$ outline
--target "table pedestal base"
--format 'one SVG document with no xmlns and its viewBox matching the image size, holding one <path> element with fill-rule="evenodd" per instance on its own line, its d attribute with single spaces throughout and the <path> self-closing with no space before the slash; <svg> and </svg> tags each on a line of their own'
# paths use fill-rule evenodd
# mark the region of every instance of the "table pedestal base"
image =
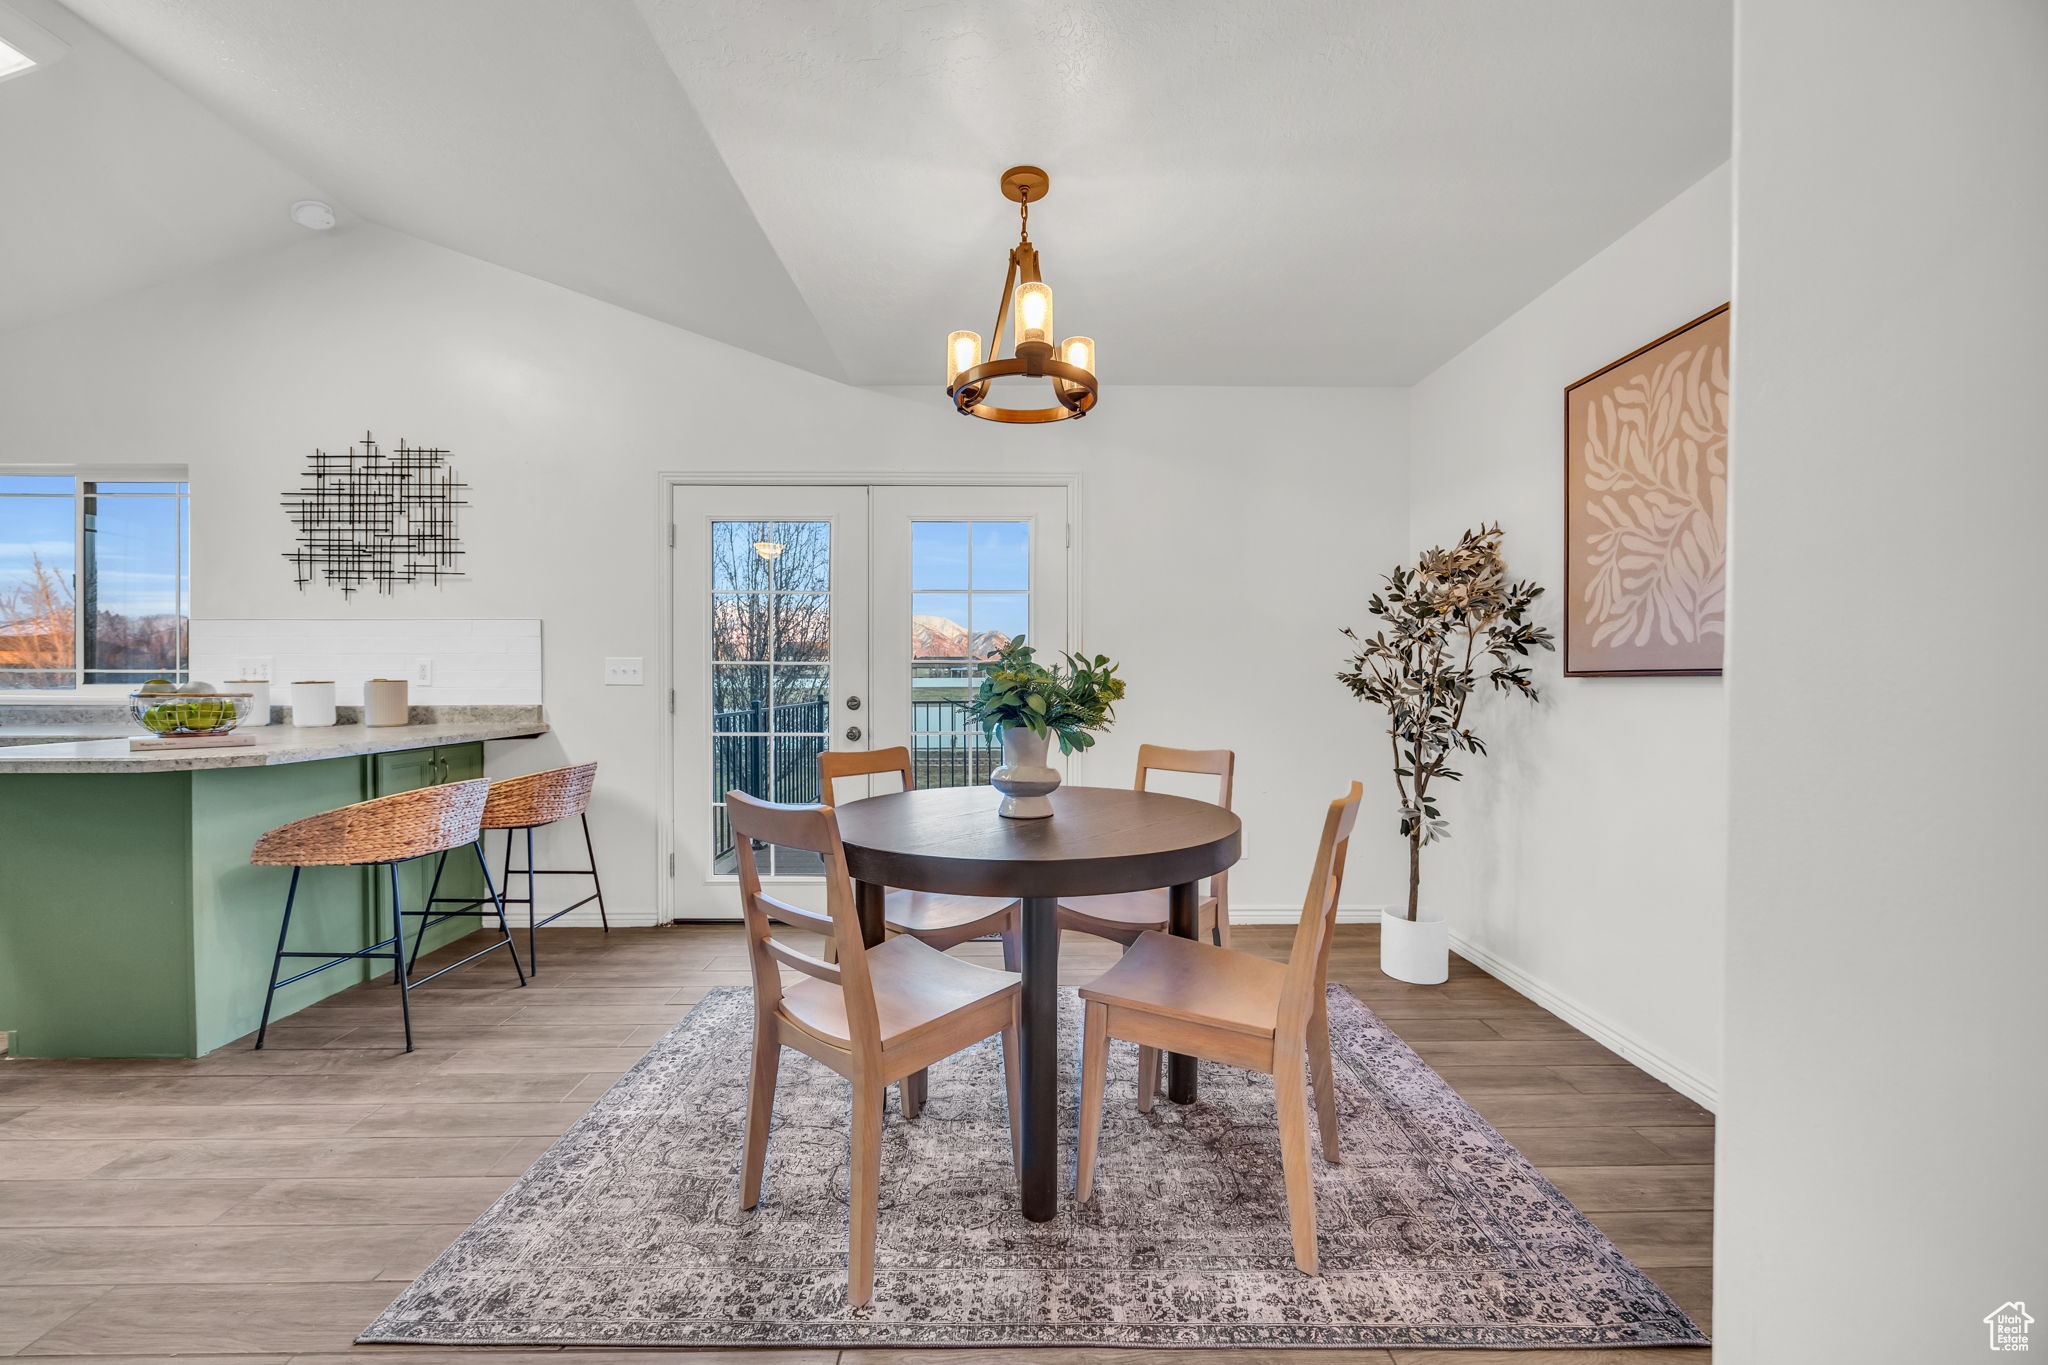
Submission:
<svg viewBox="0 0 2048 1365">
<path fill-rule="evenodd" d="M 1045 1223 L 1056 1216 L 1062 1162 L 1058 1128 L 1059 1038 L 1059 948 L 1058 899 L 1051 897 L 1024 897 L 1020 903 L 1021 1023 L 1019 1045 L 1021 1112 L 1014 1117 L 1021 1137 L 1020 1204 L 1025 1219 Z M 870 948 L 884 939 L 884 886 L 856 880 L 853 891 L 863 939 Z M 1174 885 L 1169 892 L 1169 928 L 1176 936 L 1199 937 L 1199 882 Z M 1166 1097 L 1175 1103 L 1192 1103 L 1198 1098 L 1196 1058 L 1168 1053 Z M 920 1072 L 900 1082 L 908 1114 L 921 1108 L 927 1077 Z"/>
<path fill-rule="evenodd" d="M 1199 913 L 1199 883 L 1186 883 L 1169 888 L 1169 932 L 1178 937 L 1196 939 L 1200 936 Z M 1170 1101 L 1182 1104 L 1193 1103 L 1198 1096 L 1197 1075 L 1197 1058 L 1169 1052 L 1166 1057 L 1166 1078 L 1165 1095 Z"/>
<path fill-rule="evenodd" d="M 1057 1123 L 1059 1064 L 1058 1031 L 1058 975 L 1060 935 L 1055 898 L 1027 898 L 1021 902 L 1021 963 L 1023 990 L 1020 1046 L 1022 1113 L 1014 1118 L 1021 1130 L 1021 1209 L 1027 1220 L 1042 1222 L 1056 1216 L 1060 1157 Z"/>
</svg>

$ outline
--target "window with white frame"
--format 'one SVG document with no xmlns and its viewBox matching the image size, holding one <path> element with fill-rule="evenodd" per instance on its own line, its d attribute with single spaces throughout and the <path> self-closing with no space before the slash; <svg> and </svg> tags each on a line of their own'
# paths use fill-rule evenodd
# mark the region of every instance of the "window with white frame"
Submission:
<svg viewBox="0 0 2048 1365">
<path fill-rule="evenodd" d="M 183 468 L 76 468 L 67 470 L 0 468 L 0 692 L 130 686 L 156 678 L 187 681 L 189 620 L 189 493 Z"/>
</svg>

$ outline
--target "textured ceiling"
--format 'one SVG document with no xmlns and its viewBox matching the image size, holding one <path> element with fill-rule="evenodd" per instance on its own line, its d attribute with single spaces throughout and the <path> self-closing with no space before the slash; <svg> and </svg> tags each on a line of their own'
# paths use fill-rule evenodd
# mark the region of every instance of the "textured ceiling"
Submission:
<svg viewBox="0 0 2048 1365">
<path fill-rule="evenodd" d="M 278 161 L 363 217 L 793 364 L 862 384 L 938 384 L 945 332 L 989 327 L 1016 220 L 995 179 L 1017 161 L 1046 167 L 1054 187 L 1033 221 L 1061 332 L 1097 337 L 1104 383 L 1403 384 L 1425 375 L 1729 155 L 1730 0 L 1097 0 L 1093 3 L 852 0 L 71 0 L 67 3 L 264 150 L 197 141 L 212 180 L 234 182 L 190 220 L 209 225 L 259 199 L 265 240 L 288 198 Z M 0 140 L 10 96 L 26 79 L 0 86 Z"/>
</svg>

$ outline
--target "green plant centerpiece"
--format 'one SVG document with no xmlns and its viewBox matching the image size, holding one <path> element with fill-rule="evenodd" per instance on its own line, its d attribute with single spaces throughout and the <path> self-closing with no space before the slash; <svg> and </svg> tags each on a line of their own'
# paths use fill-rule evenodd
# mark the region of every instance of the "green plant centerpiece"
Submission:
<svg viewBox="0 0 2048 1365">
<path fill-rule="evenodd" d="M 1534 601 L 1545 591 L 1533 582 L 1510 580 L 1502 553 L 1503 532 L 1497 524 L 1465 532 L 1452 548 L 1434 547 L 1386 576 L 1384 590 L 1371 596 L 1367 607 L 1384 624 L 1370 637 L 1343 629 L 1360 647 L 1338 679 L 1358 698 L 1386 711 L 1394 780 L 1400 797 L 1399 830 L 1408 843 L 1409 869 L 1406 921 L 1418 922 L 1421 848 L 1449 835 L 1437 785 L 1463 778 L 1451 764 L 1461 754 L 1485 755 L 1486 744 L 1465 725 L 1466 706 L 1481 684 L 1535 701 L 1539 695 L 1526 660 L 1534 649 L 1555 650 L 1552 632 L 1529 619 Z"/>
<path fill-rule="evenodd" d="M 966 709 L 970 722 L 1001 738 L 1005 763 L 991 775 L 991 784 L 1005 795 L 998 813 L 1011 818 L 1043 818 L 1054 814 L 1049 794 L 1060 785 L 1060 773 L 1045 762 L 1049 743 L 1055 739 L 1066 756 L 1093 746 L 1096 734 L 1109 728 L 1114 718 L 1114 704 L 1125 695 L 1125 685 L 1108 657 L 1064 653 L 1062 664 L 1050 668 L 1036 661 L 1034 649 L 1020 635 L 975 668 L 981 680 Z"/>
</svg>

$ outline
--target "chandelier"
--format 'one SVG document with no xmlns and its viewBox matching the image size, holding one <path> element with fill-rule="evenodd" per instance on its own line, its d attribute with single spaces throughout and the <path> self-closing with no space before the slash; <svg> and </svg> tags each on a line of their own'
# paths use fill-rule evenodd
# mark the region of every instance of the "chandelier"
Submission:
<svg viewBox="0 0 2048 1365">
<path fill-rule="evenodd" d="M 1095 342 L 1081 335 L 1053 343 L 1052 290 L 1041 280 L 1037 253 L 1028 236 L 1029 204 L 1046 196 L 1050 177 L 1037 167 L 1019 166 L 1006 171 L 1000 180 L 1003 196 L 1020 205 L 1020 241 L 1011 251 L 997 317 L 984 360 L 981 335 L 971 331 L 954 331 L 947 337 L 946 390 L 960 413 L 998 422 L 1041 423 L 1085 416 L 1096 403 Z M 1014 376 L 1049 380 L 1054 406 L 1024 409 L 998 407 L 986 402 L 993 380 Z M 1006 314 L 1014 319 L 1014 357 L 998 359 Z"/>
</svg>

